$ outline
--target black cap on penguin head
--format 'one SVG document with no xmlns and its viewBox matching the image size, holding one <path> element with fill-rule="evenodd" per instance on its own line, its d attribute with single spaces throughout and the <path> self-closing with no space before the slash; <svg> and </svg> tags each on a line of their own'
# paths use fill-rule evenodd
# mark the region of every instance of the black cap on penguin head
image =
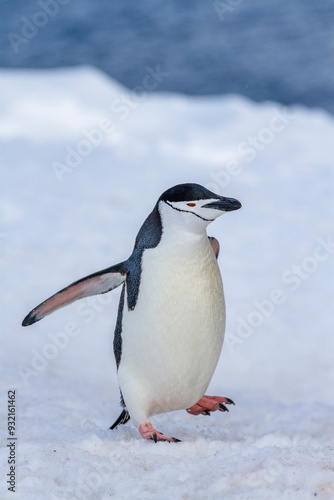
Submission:
<svg viewBox="0 0 334 500">
<path fill-rule="evenodd" d="M 179 202 L 186 201 L 200 200 L 213 199 L 220 199 L 220 196 L 214 193 L 199 184 L 189 183 L 184 184 L 180 184 L 168 189 L 160 196 L 159 201 Z"/>
</svg>

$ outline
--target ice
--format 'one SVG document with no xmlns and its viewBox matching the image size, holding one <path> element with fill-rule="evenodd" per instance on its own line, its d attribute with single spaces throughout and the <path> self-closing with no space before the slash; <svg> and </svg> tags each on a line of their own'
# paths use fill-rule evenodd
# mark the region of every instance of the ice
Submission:
<svg viewBox="0 0 334 500">
<path fill-rule="evenodd" d="M 238 96 L 194 98 L 171 94 L 135 95 L 93 68 L 40 71 L 0 71 L 1 202 L 0 245 L 1 287 L 1 405 L 5 409 L 8 389 L 16 389 L 18 472 L 16 499 L 182 498 L 285 499 L 334 499 L 333 431 L 334 427 L 333 243 L 334 119 L 327 112 L 295 106 L 286 109 L 272 102 L 257 104 Z M 159 430 L 183 440 L 178 444 L 145 442 L 131 423 L 112 432 L 108 429 L 121 411 L 112 344 L 119 291 L 77 302 L 24 330 L 20 325 L 23 318 L 37 304 L 76 279 L 126 259 L 130 255 L 138 229 L 164 189 L 181 182 L 197 182 L 224 195 L 239 198 L 244 207 L 211 225 L 208 232 L 221 242 L 220 262 L 227 304 L 227 333 L 222 355 L 207 394 L 231 397 L 237 403 L 229 412 L 195 417 L 183 411 L 156 416 L 152 421 Z M 1 497 L 7 498 L 7 449 L 1 448 Z M 0 420 L 4 438 L 8 437 L 5 410 Z"/>
</svg>

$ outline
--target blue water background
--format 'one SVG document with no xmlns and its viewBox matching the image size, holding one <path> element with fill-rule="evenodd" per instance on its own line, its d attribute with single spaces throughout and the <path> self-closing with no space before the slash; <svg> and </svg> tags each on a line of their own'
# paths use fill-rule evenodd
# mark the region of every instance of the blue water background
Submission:
<svg viewBox="0 0 334 500">
<path fill-rule="evenodd" d="M 162 71 L 170 73 L 157 86 L 156 91 L 171 91 L 197 95 L 208 95 L 238 93 L 258 101 L 273 100 L 287 104 L 300 103 L 310 106 L 320 106 L 334 113 L 334 0 L 229 0 L 225 1 L 177 0 L 0 0 L 0 30 L 1 36 L 0 67 L 49 68 L 88 64 L 98 67 L 130 88 L 141 85 L 149 67 L 154 68 L 158 65 Z M 30 29 L 30 39 L 23 35 L 29 33 L 25 26 L 32 22 L 37 30 Z M 14 36 L 23 37 L 16 44 L 12 42 Z"/>
</svg>

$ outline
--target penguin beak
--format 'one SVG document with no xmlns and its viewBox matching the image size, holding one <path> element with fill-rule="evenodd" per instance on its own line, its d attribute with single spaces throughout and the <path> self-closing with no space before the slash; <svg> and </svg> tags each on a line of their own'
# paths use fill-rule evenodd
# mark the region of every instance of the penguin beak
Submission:
<svg viewBox="0 0 334 500">
<path fill-rule="evenodd" d="M 242 207 L 241 203 L 237 200 L 232 198 L 220 197 L 220 199 L 216 201 L 202 206 L 202 208 L 206 208 L 215 209 L 226 212 L 228 212 L 240 209 Z"/>
</svg>

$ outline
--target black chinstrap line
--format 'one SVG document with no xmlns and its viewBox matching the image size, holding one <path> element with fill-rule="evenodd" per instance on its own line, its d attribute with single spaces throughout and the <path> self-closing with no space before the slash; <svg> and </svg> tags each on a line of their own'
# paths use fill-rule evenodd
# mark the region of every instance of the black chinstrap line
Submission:
<svg viewBox="0 0 334 500">
<path fill-rule="evenodd" d="M 214 221 L 216 219 L 206 219 L 195 213 L 191 211 L 184 210 L 177 208 L 172 205 L 167 201 L 165 199 L 165 203 L 169 205 L 172 208 L 180 212 L 189 213 L 196 216 L 197 217 L 205 221 L 210 222 Z"/>
</svg>

